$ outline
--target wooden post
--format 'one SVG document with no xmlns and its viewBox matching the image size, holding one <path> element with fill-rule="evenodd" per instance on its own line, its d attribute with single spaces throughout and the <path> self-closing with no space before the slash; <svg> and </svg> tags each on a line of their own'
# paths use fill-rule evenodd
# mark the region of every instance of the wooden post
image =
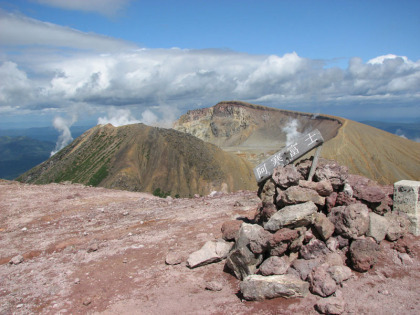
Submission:
<svg viewBox="0 0 420 315">
<path fill-rule="evenodd" d="M 309 174 L 307 181 L 312 181 L 312 178 L 316 169 L 318 161 L 322 147 L 322 145 L 318 147 L 317 148 L 314 157 Z"/>
</svg>

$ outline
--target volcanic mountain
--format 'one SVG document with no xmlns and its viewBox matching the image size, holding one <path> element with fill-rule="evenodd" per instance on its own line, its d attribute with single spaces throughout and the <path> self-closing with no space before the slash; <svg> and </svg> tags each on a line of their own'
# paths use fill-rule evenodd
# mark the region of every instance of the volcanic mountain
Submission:
<svg viewBox="0 0 420 315">
<path fill-rule="evenodd" d="M 231 153 L 223 151 L 213 144 L 203 141 L 194 136 L 171 129 L 166 129 L 147 126 L 143 124 L 136 124 L 117 127 L 109 125 L 99 125 L 87 131 L 62 150 L 43 163 L 25 173 L 18 178 L 19 181 L 40 184 L 68 181 L 88 185 L 135 191 L 153 192 L 159 195 L 168 195 L 186 197 L 196 194 L 207 194 L 214 190 L 228 192 L 243 189 L 256 189 L 256 184 L 252 172 L 252 165 L 247 161 Z"/>
<path fill-rule="evenodd" d="M 237 101 L 226 101 L 209 108 L 190 110 L 175 123 L 174 128 L 193 135 L 203 140 L 217 145 L 226 151 L 231 151 L 246 158 L 255 165 L 282 148 L 289 142 L 303 133 L 316 129 L 320 131 L 326 141 L 322 148 L 321 156 L 327 159 L 332 159 L 349 167 L 351 173 L 358 174 L 374 179 L 383 184 L 390 184 L 403 179 L 420 180 L 420 144 L 361 123 L 339 117 L 320 115 L 276 109 Z"/>
</svg>

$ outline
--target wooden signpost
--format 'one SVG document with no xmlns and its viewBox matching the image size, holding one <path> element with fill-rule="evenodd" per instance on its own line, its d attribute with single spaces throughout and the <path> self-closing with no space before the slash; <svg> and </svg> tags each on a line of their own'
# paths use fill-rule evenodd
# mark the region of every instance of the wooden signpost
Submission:
<svg viewBox="0 0 420 315">
<path fill-rule="evenodd" d="M 254 168 L 254 174 L 258 183 L 259 183 L 270 177 L 273 173 L 274 169 L 279 166 L 285 166 L 290 163 L 296 160 L 308 152 L 315 148 L 321 146 L 324 140 L 320 132 L 316 129 L 301 137 L 295 141 L 290 145 L 284 148 L 267 159 Z M 315 155 L 317 161 L 320 151 L 319 147 Z M 315 158 L 312 164 L 316 166 Z M 312 175 L 315 169 L 311 169 L 311 173 Z M 311 178 L 307 179 L 311 181 Z"/>
</svg>

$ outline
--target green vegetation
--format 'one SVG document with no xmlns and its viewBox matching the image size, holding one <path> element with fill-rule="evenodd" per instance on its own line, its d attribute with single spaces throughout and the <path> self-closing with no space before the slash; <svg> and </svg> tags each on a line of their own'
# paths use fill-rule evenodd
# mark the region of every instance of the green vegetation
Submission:
<svg viewBox="0 0 420 315">
<path fill-rule="evenodd" d="M 165 192 L 159 188 L 157 188 L 153 191 L 153 195 L 158 197 L 165 198 L 169 196 L 170 196 L 171 192 L 170 191 L 166 192 Z"/>
<path fill-rule="evenodd" d="M 106 178 L 108 175 L 108 169 L 107 165 L 103 165 L 91 178 L 87 184 L 88 185 L 94 186 L 98 186 L 102 180 Z"/>
</svg>

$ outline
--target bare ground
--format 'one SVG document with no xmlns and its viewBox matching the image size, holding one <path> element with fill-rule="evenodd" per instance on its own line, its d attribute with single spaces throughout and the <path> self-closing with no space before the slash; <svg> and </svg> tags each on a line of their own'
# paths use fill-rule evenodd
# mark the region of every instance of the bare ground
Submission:
<svg viewBox="0 0 420 315">
<path fill-rule="evenodd" d="M 313 305 L 321 298 L 311 294 L 303 299 L 277 299 L 259 302 L 247 302 L 242 300 L 238 289 L 238 280 L 224 270 L 224 261 L 195 269 L 186 268 L 185 261 L 189 254 L 198 249 L 208 240 L 221 237 L 220 227 L 227 219 L 239 219 L 253 216 L 259 201 L 255 192 L 242 191 L 237 193 L 191 199 L 161 199 L 145 193 L 137 193 L 73 185 L 52 184 L 41 186 L 29 185 L 0 180 L 0 314 L 237 314 L 317 314 Z M 409 236 L 408 240 L 411 251 L 410 256 L 401 255 L 387 242 L 382 242 L 381 260 L 372 270 L 363 274 L 354 272 L 354 277 L 346 282 L 340 290 L 346 301 L 346 314 L 420 314 L 420 237 Z M 165 265 L 165 256 L 172 251 L 184 257 L 180 265 Z M 221 291 L 206 291 L 206 284 L 214 280 L 224 285 Z M 23 255 L 24 261 L 18 265 L 9 264 L 10 259 L 18 255 Z"/>
</svg>

